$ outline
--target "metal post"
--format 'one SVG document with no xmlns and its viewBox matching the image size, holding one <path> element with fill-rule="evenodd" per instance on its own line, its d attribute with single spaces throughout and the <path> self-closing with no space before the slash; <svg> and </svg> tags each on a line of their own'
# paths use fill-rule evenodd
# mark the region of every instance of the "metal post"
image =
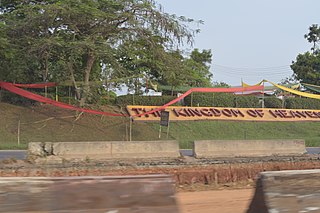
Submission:
<svg viewBox="0 0 320 213">
<path fill-rule="evenodd" d="M 167 130 L 167 134 L 166 138 L 168 139 L 169 135 L 169 132 L 170 122 L 168 122 Z"/>
<path fill-rule="evenodd" d="M 132 141 L 132 118 L 130 115 L 130 119 L 129 132 L 129 141 Z"/>
<path fill-rule="evenodd" d="M 191 108 L 193 105 L 193 93 L 191 93 Z"/>
<path fill-rule="evenodd" d="M 69 101 L 68 99 L 70 105 L 71 103 L 71 87 L 69 85 L 69 99 L 68 97 Z"/>
<path fill-rule="evenodd" d="M 161 137 L 161 126 L 160 124 L 159 131 L 159 140 Z"/>
<path fill-rule="evenodd" d="M 55 96 L 56 101 L 58 101 L 58 87 L 56 85 L 56 96 L 55 94 L 56 98 Z"/>
<path fill-rule="evenodd" d="M 266 107 L 265 106 L 264 103 L 265 95 L 264 97 L 265 90 L 264 89 L 265 83 L 263 80 L 263 89 L 262 102 L 262 108 Z"/>
<path fill-rule="evenodd" d="M 18 139 L 17 137 L 18 141 L 18 147 L 20 144 L 20 129 L 21 121 L 19 117 L 18 126 L 18 131 L 17 135 L 18 133 Z"/>
</svg>

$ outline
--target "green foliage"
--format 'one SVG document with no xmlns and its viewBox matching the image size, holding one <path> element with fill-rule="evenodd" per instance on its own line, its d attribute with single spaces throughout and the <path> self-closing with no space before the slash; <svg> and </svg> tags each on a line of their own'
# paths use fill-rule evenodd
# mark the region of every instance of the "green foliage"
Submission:
<svg viewBox="0 0 320 213">
<path fill-rule="evenodd" d="M 185 105 L 190 106 L 191 106 L 191 100 L 192 102 L 192 106 L 205 106 L 224 107 L 232 107 L 249 108 L 253 108 L 261 106 L 259 103 L 259 99 L 257 97 L 253 96 L 239 96 L 228 93 L 195 93 L 192 95 L 190 95 L 185 98 Z"/>
<path fill-rule="evenodd" d="M 285 100 L 285 108 L 292 109 L 320 109 L 320 100 L 307 98 L 289 98 Z"/>
<path fill-rule="evenodd" d="M 302 81 L 300 82 L 304 83 L 307 83 L 316 85 L 320 85 L 320 51 L 319 53 L 311 54 L 310 52 L 306 52 L 306 53 L 298 55 L 295 62 L 291 65 L 291 68 L 295 74 L 297 79 Z"/>
<path fill-rule="evenodd" d="M 320 27 L 316 24 L 314 24 L 309 27 L 309 33 L 304 35 L 304 36 L 308 41 L 309 43 L 313 43 L 313 47 L 310 49 L 314 52 L 312 53 L 316 53 L 318 48 L 317 45 L 317 44 L 320 40 Z"/>
<path fill-rule="evenodd" d="M 116 99 L 116 104 L 121 106 L 134 105 L 153 106 L 161 106 L 175 99 L 177 97 L 171 96 L 144 96 L 128 95 L 124 95 L 122 96 L 118 96 Z M 173 105 L 179 105 L 177 104 L 179 103 L 175 104 Z"/>
<path fill-rule="evenodd" d="M 52 0 L 34 1 L 30 0 L 22 1 L 5 1 L 0 3 L 0 47 L 8 47 L 9 51 L 0 51 L 0 78 L 7 81 L 13 81 L 26 83 L 30 82 L 51 81 L 59 82 L 68 79 L 72 81 L 81 104 L 87 100 L 91 101 L 89 97 L 91 94 L 89 81 L 102 79 L 109 82 L 110 77 L 137 74 L 148 74 L 156 70 L 167 79 L 171 79 L 173 71 L 177 77 L 181 71 L 175 65 L 177 61 L 170 55 L 173 51 L 171 47 L 185 43 L 189 44 L 193 42 L 193 37 L 196 31 L 189 28 L 187 24 L 193 20 L 168 14 L 162 11 L 153 0 L 130 1 L 106 0 L 89 1 L 85 0 L 68 0 L 60 1 Z M 84 82 L 83 87 L 82 98 L 77 89 L 77 81 Z M 119 57 L 118 51 L 123 43 L 127 48 L 123 55 Z M 108 69 L 107 75 L 100 76 L 103 68 Z M 128 61 L 123 64 L 121 60 Z"/>
<path fill-rule="evenodd" d="M 282 100 L 281 100 L 278 98 L 273 96 L 269 96 L 268 98 L 268 96 L 264 98 L 264 104 L 265 108 L 280 108 L 284 107 L 282 105 Z"/>
<path fill-rule="evenodd" d="M 202 52 L 201 53 L 198 49 L 194 49 L 191 53 L 189 57 L 189 58 L 184 59 L 185 78 L 183 79 L 186 79 L 184 83 L 186 85 L 194 87 L 208 87 L 212 86 L 211 79 L 212 81 L 212 73 L 210 72 L 210 68 L 209 64 L 211 63 L 212 59 L 212 55 L 211 50 L 202 50 Z"/>
<path fill-rule="evenodd" d="M 99 105 L 114 105 L 116 102 L 117 94 L 112 91 L 108 91 L 110 92 L 105 92 L 107 93 L 101 96 L 100 97 L 99 101 L 98 102 Z"/>
<path fill-rule="evenodd" d="M 255 96 L 239 96 L 235 95 L 235 100 L 234 98 L 235 103 L 235 107 L 246 108 L 260 108 L 261 106 L 261 104 L 259 102 L 259 98 Z"/>
</svg>

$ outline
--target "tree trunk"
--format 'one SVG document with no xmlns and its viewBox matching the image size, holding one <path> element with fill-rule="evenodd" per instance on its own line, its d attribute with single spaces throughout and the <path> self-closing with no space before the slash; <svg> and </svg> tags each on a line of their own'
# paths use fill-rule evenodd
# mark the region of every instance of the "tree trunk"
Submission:
<svg viewBox="0 0 320 213">
<path fill-rule="evenodd" d="M 84 71 L 84 82 L 83 91 L 83 95 L 80 100 L 80 106 L 84 106 L 90 93 L 90 84 L 89 86 L 90 75 L 93 65 L 95 61 L 95 57 L 92 51 L 90 49 L 88 52 L 86 63 L 86 67 Z"/>
<path fill-rule="evenodd" d="M 81 96 L 80 92 L 80 88 L 77 85 L 74 74 L 74 70 L 73 67 L 72 62 L 68 61 L 67 64 L 68 70 L 69 68 L 70 76 L 71 80 L 73 85 L 75 89 L 75 92 L 77 100 L 80 100 Z"/>
</svg>

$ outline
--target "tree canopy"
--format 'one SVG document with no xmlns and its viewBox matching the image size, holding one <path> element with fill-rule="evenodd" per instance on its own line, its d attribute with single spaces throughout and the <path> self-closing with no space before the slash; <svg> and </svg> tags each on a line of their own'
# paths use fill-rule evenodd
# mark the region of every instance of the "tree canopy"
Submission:
<svg viewBox="0 0 320 213">
<path fill-rule="evenodd" d="M 185 84 L 196 85 L 209 85 L 211 76 L 208 71 L 211 60 L 211 51 L 200 52 L 196 49 L 189 58 L 183 57 L 179 49 L 179 45 L 186 44 L 192 44 L 194 36 L 198 31 L 190 28 L 188 23 L 194 22 L 194 20 L 165 13 L 155 1 L 151 0 L 43 0 L 36 1 L 30 0 L 21 1 L 17 0 L 2 0 L 0 4 L 0 57 L 1 61 L 0 72 L 0 79 L 7 81 L 13 81 L 27 83 L 31 83 L 43 81 L 54 81 L 59 82 L 71 79 L 79 97 L 85 102 L 90 93 L 90 81 L 103 79 L 109 81 L 113 78 L 121 78 L 144 75 L 151 79 L 173 85 Z M 78 81 L 83 81 L 83 95 L 80 94 Z M 133 78 L 126 82 L 129 86 L 134 84 L 138 78 Z"/>
<path fill-rule="evenodd" d="M 311 52 L 306 52 L 297 56 L 296 61 L 293 61 L 291 67 L 294 73 L 295 78 L 300 81 L 304 83 L 314 84 L 316 85 L 320 85 L 320 53 L 318 44 L 320 40 L 320 28 L 317 24 L 313 24 L 313 25 L 309 27 L 309 33 L 304 36 L 310 44 L 311 43 L 312 43 Z"/>
</svg>

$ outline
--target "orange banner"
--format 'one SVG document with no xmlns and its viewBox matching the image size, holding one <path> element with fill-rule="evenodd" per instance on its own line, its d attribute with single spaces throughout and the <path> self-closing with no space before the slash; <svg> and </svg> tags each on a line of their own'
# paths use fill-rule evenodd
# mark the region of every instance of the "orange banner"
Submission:
<svg viewBox="0 0 320 213">
<path fill-rule="evenodd" d="M 172 121 L 200 120 L 223 120 L 246 121 L 285 121 L 289 122 L 294 121 L 320 121 L 320 110 L 287 109 L 256 108 L 241 108 L 207 107 L 189 107 L 169 106 L 164 110 L 170 112 L 169 119 Z M 127 110 L 134 120 L 139 121 L 160 121 L 161 111 L 152 112 L 151 114 L 145 114 L 159 107 L 155 106 L 127 106 Z"/>
</svg>

